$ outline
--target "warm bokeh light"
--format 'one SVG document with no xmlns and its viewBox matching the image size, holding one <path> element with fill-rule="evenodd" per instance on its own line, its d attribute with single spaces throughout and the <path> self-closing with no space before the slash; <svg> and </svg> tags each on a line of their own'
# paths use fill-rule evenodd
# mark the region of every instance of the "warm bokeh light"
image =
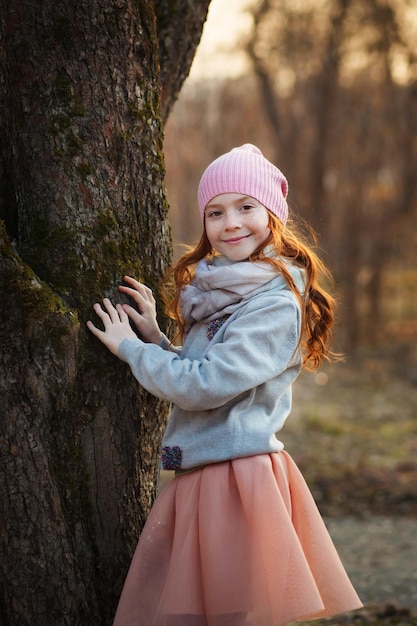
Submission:
<svg viewBox="0 0 417 626">
<path fill-rule="evenodd" d="M 228 0 L 226 4 L 225 0 L 211 0 L 208 15 L 204 28 L 202 38 L 189 75 L 189 80 L 194 81 L 204 78 L 212 78 L 228 76 L 235 77 L 245 73 L 248 68 L 248 61 L 242 46 L 239 46 L 239 40 L 246 37 L 252 25 L 252 18 L 247 8 L 254 5 L 254 0 Z"/>
<path fill-rule="evenodd" d="M 189 81 L 194 82 L 204 79 L 213 79 L 227 77 L 234 78 L 248 73 L 249 63 L 243 45 L 253 25 L 253 20 L 250 9 L 256 5 L 259 0 L 230 0 L 226 3 L 222 0 L 212 0 L 209 7 L 208 14 L 203 33 L 189 76 Z M 391 68 L 393 79 L 399 84 L 406 84 L 413 79 L 413 68 L 407 55 L 407 44 L 412 47 L 417 27 L 417 3 L 410 3 L 402 7 L 401 18 L 399 25 L 405 47 L 400 42 L 392 49 Z M 341 79 L 344 84 L 350 84 L 353 77 L 369 65 L 369 55 L 361 47 L 366 28 L 357 33 L 352 33 L 349 52 L 345 56 Z M 280 92 L 283 97 L 292 87 L 296 78 L 285 65 L 280 67 L 276 80 L 281 84 Z M 309 0 L 298 0 L 291 4 L 291 12 L 304 12 L 313 8 L 318 11 L 328 0 L 323 0 L 319 3 Z"/>
</svg>

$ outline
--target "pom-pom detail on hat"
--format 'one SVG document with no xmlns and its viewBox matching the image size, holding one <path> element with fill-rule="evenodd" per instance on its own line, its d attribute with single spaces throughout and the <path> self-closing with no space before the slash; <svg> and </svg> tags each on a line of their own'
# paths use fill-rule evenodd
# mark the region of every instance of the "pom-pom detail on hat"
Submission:
<svg viewBox="0 0 417 626">
<path fill-rule="evenodd" d="M 285 224 L 288 216 L 288 205 L 286 200 L 288 193 L 288 183 L 286 178 L 280 170 L 263 156 L 261 150 L 252 144 L 244 144 L 217 158 L 205 170 L 201 178 L 198 190 L 198 199 L 201 218 L 204 224 L 204 210 L 208 203 L 215 197 L 224 193 L 239 193 L 255 198 Z"/>
</svg>

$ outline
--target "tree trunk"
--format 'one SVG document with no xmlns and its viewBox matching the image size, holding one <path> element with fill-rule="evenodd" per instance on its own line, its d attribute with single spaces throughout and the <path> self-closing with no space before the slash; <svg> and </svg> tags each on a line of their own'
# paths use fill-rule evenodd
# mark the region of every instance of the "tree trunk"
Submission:
<svg viewBox="0 0 417 626">
<path fill-rule="evenodd" d="M 210 0 L 158 0 L 155 4 L 158 26 L 159 53 L 162 90 L 161 105 L 163 119 L 166 120 L 191 66 L 194 55 L 200 39 Z"/>
<path fill-rule="evenodd" d="M 0 3 L 2 46 L 0 53 L 0 212 L 0 377 L 0 451 L 3 476 L 0 482 L 1 600 L 2 621 L 8 626 L 99 625 L 110 624 L 133 550 L 155 494 L 158 451 L 168 408 L 140 388 L 126 367 L 86 331 L 85 322 L 92 314 L 92 303 L 106 295 L 118 300 L 117 287 L 125 274 L 133 275 L 156 290 L 170 260 L 171 250 L 164 182 L 160 65 L 167 51 L 159 53 L 157 23 L 153 1 L 132 2 L 85 0 L 75 3 L 48 0 L 40 4 L 27 0 L 6 0 Z M 194 25 L 194 49 L 198 42 L 204 2 L 197 9 L 182 7 L 183 19 Z M 180 61 L 177 80 L 169 87 L 171 104 L 191 63 L 191 53 Z"/>
<path fill-rule="evenodd" d="M 329 222 L 329 208 L 326 204 L 325 177 L 327 164 L 328 147 L 336 96 L 339 82 L 339 69 L 341 57 L 341 47 L 343 43 L 343 33 L 344 23 L 347 18 L 351 0 L 337 0 L 330 18 L 331 22 L 325 48 L 323 61 L 320 73 L 313 82 L 313 90 L 311 104 L 313 112 L 312 117 L 315 130 L 315 137 L 311 144 L 309 164 L 310 182 L 309 186 L 310 190 L 311 222 L 315 231 L 321 234 L 320 238 L 322 249 L 327 249 L 329 241 L 329 235 L 327 226 Z"/>
</svg>

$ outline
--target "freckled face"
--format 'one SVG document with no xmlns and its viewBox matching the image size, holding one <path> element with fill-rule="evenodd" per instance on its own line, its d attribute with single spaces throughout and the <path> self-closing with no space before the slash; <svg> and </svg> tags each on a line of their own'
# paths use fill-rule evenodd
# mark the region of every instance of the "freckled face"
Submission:
<svg viewBox="0 0 417 626">
<path fill-rule="evenodd" d="M 234 261 L 246 260 L 259 246 L 265 242 L 271 232 L 268 226 L 269 217 L 268 210 L 254 198 L 236 193 L 226 193 L 217 196 L 211 200 L 205 209 L 204 219 L 206 233 L 212 247 L 220 254 Z"/>
</svg>

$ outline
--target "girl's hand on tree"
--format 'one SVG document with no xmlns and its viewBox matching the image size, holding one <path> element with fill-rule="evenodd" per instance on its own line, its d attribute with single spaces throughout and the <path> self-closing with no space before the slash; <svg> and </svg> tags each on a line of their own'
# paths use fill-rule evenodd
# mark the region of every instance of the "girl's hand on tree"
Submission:
<svg viewBox="0 0 417 626">
<path fill-rule="evenodd" d="M 124 280 L 129 286 L 121 285 L 119 290 L 132 298 L 136 305 L 138 310 L 127 304 L 122 304 L 123 308 L 138 330 L 141 336 L 145 341 L 159 345 L 162 338 L 162 333 L 157 322 L 156 307 L 156 303 L 151 290 L 147 286 L 128 276 L 124 276 Z"/>
<path fill-rule="evenodd" d="M 115 308 L 107 297 L 103 301 L 105 311 L 98 303 L 94 304 L 94 311 L 103 322 L 104 330 L 100 330 L 90 321 L 87 322 L 87 327 L 111 352 L 117 356 L 119 347 L 123 340 L 128 338 L 137 339 L 137 336 L 130 326 L 128 316 L 119 303 Z"/>
</svg>

